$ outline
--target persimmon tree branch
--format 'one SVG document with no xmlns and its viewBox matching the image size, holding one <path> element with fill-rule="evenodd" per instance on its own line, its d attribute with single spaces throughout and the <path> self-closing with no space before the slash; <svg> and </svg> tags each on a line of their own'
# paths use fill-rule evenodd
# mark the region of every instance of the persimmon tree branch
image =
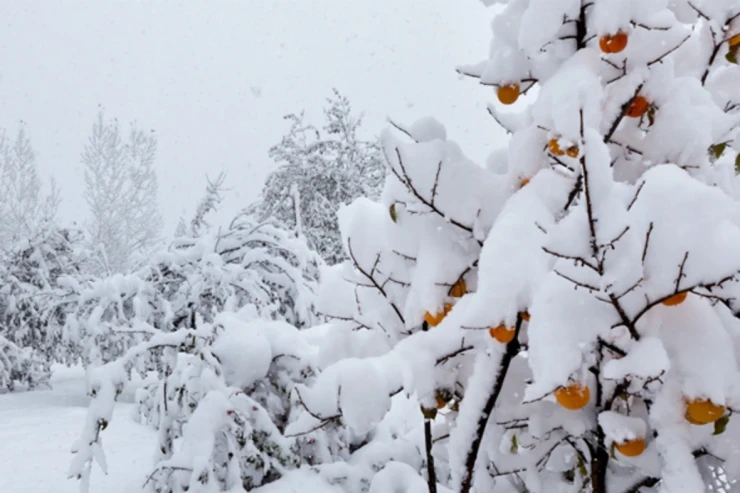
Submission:
<svg viewBox="0 0 740 493">
<path fill-rule="evenodd" d="M 631 104 L 634 102 L 643 86 L 641 83 L 636 89 L 632 97 L 622 105 L 619 114 L 612 124 L 609 130 L 604 137 L 604 142 L 608 143 L 616 131 L 619 125 L 624 118 L 625 115 Z"/>
<path fill-rule="evenodd" d="M 393 301 L 389 297 L 383 286 L 379 284 L 373 276 L 361 267 L 355 255 L 351 245 L 351 238 L 347 239 L 348 252 L 355 268 L 374 286 L 388 302 L 391 307 L 397 316 L 402 325 L 405 326 L 405 320 L 399 309 Z"/>
<path fill-rule="evenodd" d="M 424 419 L 424 427 L 425 447 L 427 467 L 427 475 L 428 489 L 429 493 L 437 493 L 437 483 L 434 459 L 432 452 L 433 443 L 431 423 L 431 419 Z"/>
<path fill-rule="evenodd" d="M 473 227 L 466 225 L 446 216 L 441 210 L 437 208 L 433 202 L 425 198 L 413 185 L 405 168 L 400 150 L 397 146 L 395 150 L 403 176 L 396 170 L 394 166 L 389 166 L 394 175 L 419 201 L 433 212 L 455 226 L 473 235 Z M 481 240 L 476 240 L 481 246 L 482 244 Z M 436 181 L 435 183 L 435 191 L 436 189 Z"/>
<path fill-rule="evenodd" d="M 499 370 L 495 382 L 477 422 L 475 437 L 471 443 L 466 455 L 465 464 L 465 468 L 461 482 L 460 493 L 470 493 L 472 486 L 475 466 L 477 461 L 481 445 L 487 425 L 502 389 L 512 361 L 519 352 L 520 345 L 518 341 L 522 323 L 522 317 L 518 313 L 515 329 L 515 335 L 513 340 L 507 344 L 506 349 L 499 364 Z"/>
</svg>

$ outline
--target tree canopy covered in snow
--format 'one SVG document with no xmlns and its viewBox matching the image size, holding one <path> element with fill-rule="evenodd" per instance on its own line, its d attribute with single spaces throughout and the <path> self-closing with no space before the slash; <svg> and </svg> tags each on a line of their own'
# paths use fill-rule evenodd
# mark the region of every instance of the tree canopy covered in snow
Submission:
<svg viewBox="0 0 740 493">
<path fill-rule="evenodd" d="M 138 418 L 159 430 L 154 470 L 146 486 L 151 491 L 181 491 L 189 484 L 189 491 L 225 491 L 236 486 L 254 487 L 280 477 L 285 469 L 296 465 L 300 440 L 289 440 L 283 433 L 295 403 L 292 386 L 314 377 L 311 346 L 300 341 L 299 329 L 314 325 L 321 320 L 314 307 L 314 292 L 323 262 L 300 238 L 269 223 L 255 223 L 251 214 L 237 216 L 226 233 L 177 238 L 169 250 L 152 256 L 149 263 L 129 275 L 118 274 L 77 287 L 75 310 L 68 318 L 65 331 L 77 336 L 88 371 L 92 401 L 70 474 L 81 478 L 86 489 L 93 460 L 106 469 L 100 436 L 111 417 L 114 402 L 134 371 L 149 379 L 137 394 Z"/>
<path fill-rule="evenodd" d="M 349 100 L 334 89 L 333 97 L 327 99 L 328 107 L 324 110 L 325 122 L 321 130 L 305 121 L 304 113 L 285 115 L 291 126 L 286 136 L 277 144 L 270 149 L 270 155 L 279 167 L 269 175 L 264 186 L 261 199 L 256 208 L 260 220 L 274 219 L 285 227 L 305 236 L 310 246 L 318 252 L 327 263 L 334 264 L 344 259 L 336 213 L 340 206 L 362 196 L 378 197 L 385 172 L 377 141 L 363 139 L 360 134 L 362 121 L 361 117 L 353 114 Z"/>
<path fill-rule="evenodd" d="M 495 19 L 489 58 L 458 70 L 494 92 L 488 113 L 512 135 L 506 153 L 495 152 L 484 169 L 468 160 L 439 123 L 428 118 L 384 132 L 381 143 L 390 171 L 380 203 L 361 198 L 338 212 L 347 261 L 326 272 L 319 295 L 319 309 L 335 319 L 327 338 L 336 351 L 335 360 L 303 394 L 308 404 L 306 428 L 323 425 L 322 416 L 340 416 L 352 432 L 363 433 L 386 422 L 398 396 L 415 394 L 421 405 L 417 426 L 425 430 L 414 457 L 393 457 L 406 466 L 371 480 L 370 491 L 387 487 L 435 490 L 511 492 L 672 492 L 726 491 L 738 472 L 738 379 L 738 291 L 740 222 L 735 164 L 740 146 L 740 71 L 734 57 L 740 44 L 740 7 L 731 0 L 657 2 L 628 1 L 516 0 L 486 3 L 504 4 Z"/>
<path fill-rule="evenodd" d="M 305 469 L 349 493 L 411 492 L 572 493 L 725 493 L 736 487 L 740 466 L 740 366 L 740 183 L 736 173 L 740 150 L 740 7 L 735 0 L 483 0 L 497 8 L 488 58 L 457 70 L 478 83 L 493 124 L 503 127 L 511 138 L 482 165 L 470 161 L 439 121 L 427 117 L 410 124 L 393 122 L 376 143 L 361 141 L 347 100 L 336 93 L 326 113 L 325 137 L 299 115 L 290 115 L 291 131 L 271 153 L 280 166 L 267 180 L 261 202 L 236 218 L 226 233 L 209 231 L 204 217 L 219 203 L 218 180 L 211 184 L 193 219 L 168 250 L 152 255 L 138 269 L 101 278 L 66 276 L 55 285 L 66 307 L 54 326 L 87 366 L 91 402 L 69 472 L 87 491 L 93 463 L 107 469 L 102 440 L 116 400 L 135 371 L 146 380 L 136 394 L 138 420 L 157 428 L 157 450 L 143 491 L 205 493 L 246 491 L 277 481 L 296 469 Z M 23 344 L 34 350 L 33 343 L 5 337 L 0 344 Z"/>
<path fill-rule="evenodd" d="M 150 254 L 160 239 L 162 220 L 157 201 L 158 182 L 154 168 L 158 140 L 154 131 L 146 132 L 132 124 L 127 141 L 122 138 L 118 120 L 106 121 L 102 108 L 98 114 L 81 158 L 85 169 L 85 195 L 92 217 L 87 227 L 90 244 L 100 250 L 101 265 L 97 268 L 100 274 L 109 274 L 127 271 L 136 264 L 137 256 Z"/>
<path fill-rule="evenodd" d="M 38 173 L 35 153 L 24 125 L 22 124 L 13 140 L 3 132 L 0 136 L 0 215 L 3 219 L 0 223 L 0 247 L 7 250 L 14 248 L 14 243 L 39 235 L 54 222 L 59 202 L 59 192 L 52 180 L 49 194 L 43 193 L 43 186 Z"/>
<path fill-rule="evenodd" d="M 72 279 L 81 279 L 89 261 L 83 242 L 82 232 L 77 230 L 51 228 L 40 232 L 34 237 L 16 243 L 13 249 L 4 252 L 0 258 L 0 343 L 2 350 L 0 357 L 0 391 L 34 388 L 47 382 L 52 363 L 75 363 L 79 355 L 79 349 L 76 343 L 65 336 L 64 328 L 69 307 L 66 295 L 68 282 Z"/>
</svg>

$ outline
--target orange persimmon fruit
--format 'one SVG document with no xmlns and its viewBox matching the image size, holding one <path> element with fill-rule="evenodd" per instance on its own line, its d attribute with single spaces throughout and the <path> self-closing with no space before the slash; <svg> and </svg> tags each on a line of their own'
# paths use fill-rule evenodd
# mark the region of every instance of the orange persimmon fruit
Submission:
<svg viewBox="0 0 740 493">
<path fill-rule="evenodd" d="M 638 95 L 632 101 L 626 111 L 625 115 L 632 118 L 639 118 L 643 116 L 647 111 L 650 105 L 650 103 L 645 97 Z"/>
<path fill-rule="evenodd" d="M 498 88 L 497 93 L 498 98 L 501 103 L 506 105 L 510 105 L 517 101 L 520 95 L 520 88 L 519 84 L 515 83 L 502 86 Z"/>
<path fill-rule="evenodd" d="M 614 54 L 622 51 L 627 47 L 629 36 L 625 33 L 621 31 L 615 34 L 602 36 L 599 41 L 599 45 L 602 52 L 609 54 Z"/>
<path fill-rule="evenodd" d="M 567 386 L 561 387 L 554 391 L 554 395 L 558 404 L 567 409 L 575 411 L 584 408 L 590 400 L 590 389 L 585 385 L 579 383 L 575 383 Z"/>
</svg>

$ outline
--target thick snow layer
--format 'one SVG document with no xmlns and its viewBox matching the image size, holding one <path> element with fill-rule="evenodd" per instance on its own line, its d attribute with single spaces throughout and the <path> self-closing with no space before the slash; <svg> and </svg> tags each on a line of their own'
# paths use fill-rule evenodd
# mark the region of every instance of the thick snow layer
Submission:
<svg viewBox="0 0 740 493">
<path fill-rule="evenodd" d="M 346 493 L 340 484 L 331 484 L 324 479 L 317 471 L 305 468 L 288 472 L 280 481 L 251 490 L 255 493 Z"/>
<path fill-rule="evenodd" d="M 549 170 L 542 170 L 529 183 L 512 197 L 501 212 L 482 248 L 479 266 L 480 275 L 479 290 L 472 297 L 472 301 L 466 315 L 465 325 L 475 327 L 495 326 L 502 323 L 513 327 L 518 312 L 528 309 L 535 291 L 551 268 L 553 258 L 542 249 L 546 237 L 540 227 L 547 229 L 554 223 L 556 214 L 566 201 L 571 182 Z"/>
<path fill-rule="evenodd" d="M 658 339 L 653 337 L 647 337 L 642 339 L 633 346 L 625 357 L 618 359 L 611 360 L 603 367 L 603 376 L 608 379 L 619 380 L 629 376 L 645 379 L 657 377 L 670 368 L 670 361 L 662 342 Z"/>
<path fill-rule="evenodd" d="M 411 137 L 418 142 L 426 142 L 434 140 L 440 140 L 445 141 L 447 137 L 447 133 L 445 127 L 435 119 L 431 117 L 428 117 L 417 120 L 409 129 Z"/>
<path fill-rule="evenodd" d="M 79 369 L 72 371 L 64 369 L 52 377 L 53 390 L 0 395 L 0 445 L 0 491 L 11 493 L 79 493 L 79 480 L 66 478 L 70 455 L 70 444 L 78 434 L 80 425 L 85 419 L 89 399 L 86 395 L 84 376 Z M 131 420 L 132 403 L 120 402 L 113 411 L 113 420 L 105 432 L 106 445 L 117 452 L 108 460 L 108 475 L 95 467 L 90 481 L 91 491 L 103 491 L 113 493 L 133 493 L 139 491 L 151 468 L 151 455 L 155 442 L 154 431 Z M 131 396 L 126 393 L 121 398 L 126 398 Z"/>
<path fill-rule="evenodd" d="M 621 443 L 638 438 L 646 438 L 647 426 L 644 420 L 611 411 L 605 411 L 599 414 L 598 421 L 604 432 L 609 439 L 617 443 Z"/>
<path fill-rule="evenodd" d="M 267 374 L 273 357 L 272 347 L 263 330 L 263 326 L 269 324 L 259 320 L 247 323 L 227 314 L 221 314 L 215 322 L 224 326 L 223 333 L 219 335 L 213 345 L 213 351 L 219 358 L 223 366 L 227 385 L 244 388 L 249 387 Z"/>
<path fill-rule="evenodd" d="M 429 489 L 427 484 L 417 471 L 406 464 L 398 462 L 389 462 L 382 471 L 375 475 L 370 485 L 369 493 L 428 493 Z"/>
<path fill-rule="evenodd" d="M 585 289 L 575 289 L 572 283 L 554 274 L 549 274 L 535 294 L 529 327 L 530 349 L 530 364 L 534 378 L 534 383 L 526 389 L 525 400 L 535 399 L 554 391 L 558 386 L 566 385 L 571 377 L 577 380 L 586 376 L 586 372 L 582 370 L 587 354 L 590 354 L 597 337 L 606 335 L 615 316 L 611 306 L 598 300 Z M 577 314 L 572 307 L 578 307 Z"/>
</svg>

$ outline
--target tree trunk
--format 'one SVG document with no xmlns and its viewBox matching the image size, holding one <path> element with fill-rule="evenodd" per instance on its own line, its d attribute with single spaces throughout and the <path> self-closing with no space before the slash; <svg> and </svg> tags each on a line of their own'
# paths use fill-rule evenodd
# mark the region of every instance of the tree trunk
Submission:
<svg viewBox="0 0 740 493">
<path fill-rule="evenodd" d="M 517 316 L 516 335 L 513 341 L 508 344 L 499 366 L 499 371 L 494 386 L 484 407 L 477 424 L 477 432 L 475 438 L 471 444 L 466 458 L 464 475 L 461 484 L 460 493 L 469 493 L 472 487 L 474 469 L 487 424 L 501 391 L 512 360 L 519 353 L 520 347 L 518 338 L 522 321 L 521 316 Z"/>
<path fill-rule="evenodd" d="M 607 493 L 606 484 L 607 465 L 609 460 L 609 454 L 605 447 L 604 441 L 605 437 L 603 430 L 599 425 L 597 433 L 597 443 L 591 459 L 591 475 L 592 493 Z"/>
<path fill-rule="evenodd" d="M 429 493 L 437 493 L 437 486 L 436 473 L 433 455 L 432 454 L 432 448 L 433 444 L 432 439 L 431 420 L 425 418 L 424 425 L 424 430 L 426 454 Z"/>
</svg>

